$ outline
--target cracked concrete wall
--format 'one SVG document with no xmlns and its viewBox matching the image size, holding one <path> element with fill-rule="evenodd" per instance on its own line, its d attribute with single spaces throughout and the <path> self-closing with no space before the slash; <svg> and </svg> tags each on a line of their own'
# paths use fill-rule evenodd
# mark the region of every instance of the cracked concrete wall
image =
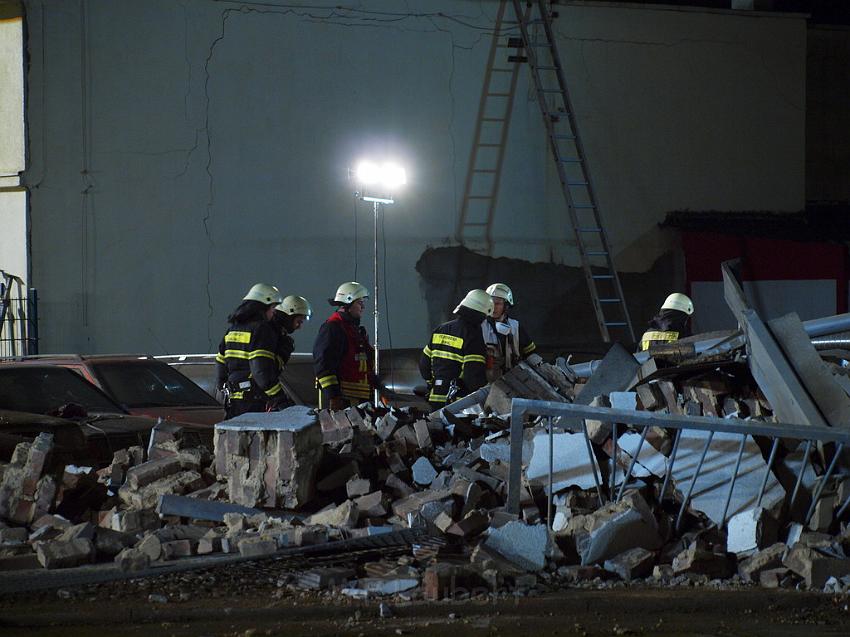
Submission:
<svg viewBox="0 0 850 637">
<path fill-rule="evenodd" d="M 421 345 L 433 325 L 414 265 L 428 246 L 448 245 L 454 233 L 496 2 L 371 0 L 350 8 L 274 8 L 273 3 L 232 5 L 209 0 L 27 1 L 30 162 L 26 176 L 31 191 L 33 283 L 40 289 L 43 351 L 213 352 L 224 328 L 224 319 L 252 283 L 263 280 L 312 299 L 317 318 L 296 336 L 298 351 L 309 350 L 319 324 L 329 310 L 324 302 L 339 282 L 355 278 L 371 286 L 371 209 L 354 201 L 346 169 L 364 153 L 390 154 L 407 165 L 411 183 L 385 215 L 389 317 L 394 347 Z M 562 7 L 557 26 L 577 114 L 620 269 L 645 273 L 672 245 L 656 225 L 669 209 L 801 209 L 803 201 L 805 54 L 805 20 L 798 18 L 585 3 Z M 524 72 L 520 78 L 495 225 L 496 256 L 569 265 L 577 262 L 538 110 Z"/>
</svg>

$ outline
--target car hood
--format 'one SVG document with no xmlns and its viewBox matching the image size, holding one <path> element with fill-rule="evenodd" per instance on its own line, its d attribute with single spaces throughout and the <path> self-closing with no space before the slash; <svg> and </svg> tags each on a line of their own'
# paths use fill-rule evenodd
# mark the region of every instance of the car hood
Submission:
<svg viewBox="0 0 850 637">
<path fill-rule="evenodd" d="M 225 412 L 223 407 L 211 406 L 171 406 L 167 407 L 129 407 L 128 409 L 133 415 L 154 418 L 160 418 L 178 424 L 190 424 L 196 426 L 205 426 L 210 427 L 221 422 L 225 419 Z"/>
</svg>

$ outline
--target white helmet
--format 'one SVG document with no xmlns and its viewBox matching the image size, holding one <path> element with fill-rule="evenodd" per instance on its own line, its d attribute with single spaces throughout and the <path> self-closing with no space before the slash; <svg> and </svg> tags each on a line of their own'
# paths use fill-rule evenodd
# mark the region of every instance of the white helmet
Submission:
<svg viewBox="0 0 850 637">
<path fill-rule="evenodd" d="M 261 283 L 254 284 L 243 299 L 256 301 L 268 305 L 276 305 L 282 302 L 283 298 L 278 288 L 272 285 Z"/>
<path fill-rule="evenodd" d="M 335 304 L 347 305 L 359 299 L 369 298 L 368 291 L 366 287 L 356 282 L 347 282 L 340 285 L 337 290 L 333 302 Z"/>
<path fill-rule="evenodd" d="M 303 315 L 308 322 L 312 315 L 312 309 L 310 303 L 305 297 L 294 295 L 288 295 L 275 309 L 290 316 L 297 315 Z"/>
<path fill-rule="evenodd" d="M 680 293 L 672 293 L 665 300 L 661 307 L 662 310 L 666 309 L 677 310 L 689 315 L 693 315 L 694 309 L 693 302 L 687 295 Z"/>
<path fill-rule="evenodd" d="M 493 283 L 486 290 L 487 294 L 505 300 L 509 305 L 513 306 L 514 304 L 513 295 L 511 289 L 506 284 L 500 283 Z"/>
<path fill-rule="evenodd" d="M 491 295 L 485 291 L 480 289 L 473 289 L 468 292 L 464 298 L 455 309 L 453 313 L 458 313 L 461 307 L 465 307 L 482 313 L 488 316 L 492 316 L 494 311 L 494 304 Z"/>
</svg>

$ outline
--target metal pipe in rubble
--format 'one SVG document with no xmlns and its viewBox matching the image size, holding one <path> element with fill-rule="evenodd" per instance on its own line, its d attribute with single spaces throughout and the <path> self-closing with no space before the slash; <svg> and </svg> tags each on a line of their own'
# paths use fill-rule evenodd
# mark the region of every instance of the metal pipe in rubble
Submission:
<svg viewBox="0 0 850 637">
<path fill-rule="evenodd" d="M 850 347 L 850 339 L 821 339 L 821 337 L 846 331 L 850 331 L 850 312 L 838 315 L 805 321 L 802 324 L 805 331 L 813 339 L 818 338 L 812 343 L 819 349 Z M 739 345 L 735 343 L 736 339 L 730 339 L 726 337 L 722 337 L 693 342 L 697 354 L 701 354 L 719 345 Z M 594 360 L 570 366 L 576 375 L 582 378 L 586 378 L 592 375 L 600 364 L 602 360 Z M 635 354 L 636 360 L 642 364 L 649 358 L 648 352 L 640 352 Z M 720 346 L 717 351 L 712 353 L 721 353 L 724 347 Z M 830 345 L 821 347 L 821 343 Z"/>
<path fill-rule="evenodd" d="M 812 344 L 814 345 L 815 349 L 820 351 L 832 349 L 845 349 L 850 350 L 850 339 L 846 338 L 817 338 L 812 340 Z"/>
</svg>

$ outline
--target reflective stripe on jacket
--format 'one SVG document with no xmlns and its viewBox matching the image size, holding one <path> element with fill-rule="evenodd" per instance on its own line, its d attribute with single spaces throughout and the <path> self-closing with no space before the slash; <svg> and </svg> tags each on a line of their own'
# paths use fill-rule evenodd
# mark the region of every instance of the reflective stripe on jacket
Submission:
<svg viewBox="0 0 850 637">
<path fill-rule="evenodd" d="M 673 342 L 679 339 L 679 331 L 657 331 L 649 330 L 644 333 L 640 341 L 640 351 L 647 351 L 653 343 L 658 343 Z"/>
<path fill-rule="evenodd" d="M 341 395 L 349 399 L 368 400 L 371 396 L 372 385 L 373 349 L 369 343 L 365 329 L 358 325 L 348 313 L 336 311 L 329 317 L 321 327 L 313 348 L 314 368 L 318 386 L 325 398 L 329 399 Z"/>
<path fill-rule="evenodd" d="M 431 389 L 428 401 L 445 404 L 452 379 L 459 384 L 457 399 L 478 389 L 486 384 L 485 366 L 486 347 L 484 343 L 480 321 L 459 317 L 440 326 L 433 333 L 420 358 L 420 372 L 424 378 L 430 382 Z"/>
<path fill-rule="evenodd" d="M 229 395 L 232 400 L 271 398 L 279 394 L 283 390 L 279 378 L 284 362 L 279 355 L 279 346 L 280 332 L 269 321 L 258 321 L 250 323 L 232 325 L 221 341 L 216 359 L 219 385 L 227 381 L 231 390 Z"/>
</svg>

